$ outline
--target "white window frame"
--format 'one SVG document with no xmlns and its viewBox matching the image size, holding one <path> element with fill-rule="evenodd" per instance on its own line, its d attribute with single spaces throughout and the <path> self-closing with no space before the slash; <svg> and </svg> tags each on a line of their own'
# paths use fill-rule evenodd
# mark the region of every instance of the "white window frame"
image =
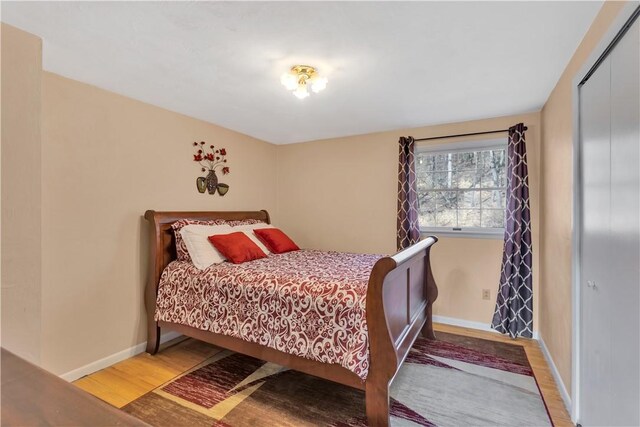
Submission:
<svg viewBox="0 0 640 427">
<path fill-rule="evenodd" d="M 439 154 L 476 151 L 481 151 L 501 149 L 507 150 L 507 137 L 502 139 L 476 140 L 452 143 L 447 143 L 435 145 L 418 145 L 416 148 L 416 161 L 419 153 Z M 481 227 L 420 227 L 421 234 L 426 235 L 432 235 L 432 234 L 449 237 L 483 238 L 492 239 L 502 239 L 504 236 L 504 227 L 497 228 Z"/>
</svg>

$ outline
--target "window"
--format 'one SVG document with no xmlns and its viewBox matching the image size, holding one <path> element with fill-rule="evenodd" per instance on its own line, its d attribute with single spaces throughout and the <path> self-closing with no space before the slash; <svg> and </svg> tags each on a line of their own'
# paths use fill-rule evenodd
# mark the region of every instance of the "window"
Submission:
<svg viewBox="0 0 640 427">
<path fill-rule="evenodd" d="M 506 185 L 506 141 L 494 141 L 470 142 L 417 148 L 416 156 L 416 172 L 419 209 L 419 222 L 422 231 L 464 235 L 502 235 L 504 228 Z"/>
</svg>

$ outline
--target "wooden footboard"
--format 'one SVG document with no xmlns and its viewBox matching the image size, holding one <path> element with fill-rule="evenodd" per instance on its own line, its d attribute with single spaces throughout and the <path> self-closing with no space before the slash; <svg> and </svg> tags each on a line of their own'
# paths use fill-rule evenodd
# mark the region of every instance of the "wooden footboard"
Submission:
<svg viewBox="0 0 640 427">
<path fill-rule="evenodd" d="M 389 386 L 419 334 L 431 339 L 435 339 L 432 323 L 432 304 L 437 299 L 438 291 L 431 271 L 430 258 L 430 249 L 437 241 L 437 237 L 429 237 L 391 257 L 382 258 L 375 264 L 369 280 L 366 306 L 370 348 L 370 368 L 366 383 L 366 409 L 369 426 L 389 426 Z"/>
<path fill-rule="evenodd" d="M 370 369 L 365 384 L 352 372 L 336 364 L 327 364 L 288 354 L 257 344 L 183 325 L 154 321 L 158 286 L 163 269 L 176 258 L 175 245 L 171 224 L 180 219 L 196 219 L 200 220 L 221 219 L 232 220 L 257 219 L 269 223 L 269 214 L 265 211 L 233 212 L 163 212 L 147 211 L 144 216 L 151 224 L 150 234 L 149 277 L 145 293 L 148 337 L 146 351 L 154 355 L 159 349 L 161 329 L 170 330 L 232 350 L 366 391 L 366 412 L 370 426 L 389 426 L 389 386 L 419 334 L 431 339 L 435 338 L 432 326 L 432 305 L 438 293 L 430 266 L 430 249 L 438 240 L 434 237 L 429 237 L 390 257 L 381 258 L 374 266 L 368 284 L 366 304 L 366 317 L 369 335 L 370 355 Z"/>
</svg>

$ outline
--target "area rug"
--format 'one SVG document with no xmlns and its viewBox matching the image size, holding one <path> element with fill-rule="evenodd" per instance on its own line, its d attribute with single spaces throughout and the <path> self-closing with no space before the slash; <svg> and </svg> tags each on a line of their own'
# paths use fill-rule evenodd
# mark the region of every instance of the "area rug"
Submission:
<svg viewBox="0 0 640 427">
<path fill-rule="evenodd" d="M 238 427 L 308 426 L 366 427 L 365 404 L 363 392 L 250 357 L 227 351 L 222 351 L 198 366 L 125 406 L 125 411 L 153 426 L 195 426 Z M 391 387 L 391 426 L 548 426 L 552 424 L 525 352 L 521 346 L 440 332 L 436 341 L 418 338 Z"/>
</svg>

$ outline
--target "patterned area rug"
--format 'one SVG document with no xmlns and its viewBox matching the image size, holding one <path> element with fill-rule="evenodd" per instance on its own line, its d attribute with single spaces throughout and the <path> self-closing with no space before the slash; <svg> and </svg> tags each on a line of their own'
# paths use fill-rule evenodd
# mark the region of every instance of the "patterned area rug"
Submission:
<svg viewBox="0 0 640 427">
<path fill-rule="evenodd" d="M 122 409 L 154 426 L 205 426 L 228 427 L 257 426 L 330 426 L 335 427 L 366 426 L 364 392 L 291 370 L 250 357 L 227 351 L 222 351 L 193 369 L 134 401 Z M 391 387 L 391 425 L 396 426 L 546 426 L 552 425 L 524 349 L 520 346 L 439 332 L 436 342 L 418 338 Z"/>
</svg>

